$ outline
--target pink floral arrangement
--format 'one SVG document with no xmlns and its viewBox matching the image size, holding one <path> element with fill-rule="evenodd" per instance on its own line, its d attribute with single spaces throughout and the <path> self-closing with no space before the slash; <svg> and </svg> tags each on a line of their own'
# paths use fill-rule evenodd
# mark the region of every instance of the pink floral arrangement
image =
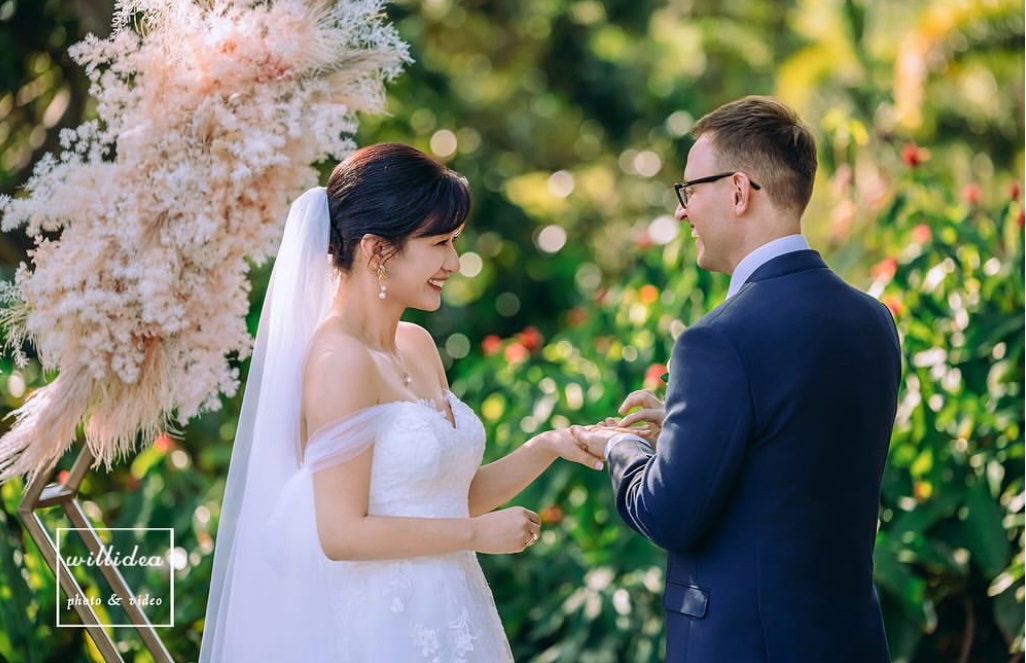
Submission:
<svg viewBox="0 0 1026 663">
<path fill-rule="evenodd" d="M 62 152 L 41 160 L 22 197 L 0 199 L 3 231 L 24 226 L 35 241 L 31 267 L 22 263 L 13 282 L 4 286 L 2 319 L 9 348 L 32 343 L 44 368 L 58 371 L 56 379 L 34 392 L 16 414 L 14 427 L 0 439 L 0 480 L 46 470 L 74 442 L 79 423 L 97 462 L 105 465 L 201 412 L 218 409 L 221 394 L 234 395 L 240 382 L 227 357 L 248 357 L 252 343 L 244 320 L 249 308 L 247 270 L 275 253 L 290 200 L 318 182 L 313 164 L 351 151 L 357 111 L 379 111 L 384 101 L 383 83 L 398 73 L 408 58 L 406 46 L 382 16 L 382 0 L 119 0 L 112 35 L 103 40 L 90 36 L 72 48 L 71 56 L 86 69 L 97 104 L 97 119 L 62 134 Z"/>
</svg>

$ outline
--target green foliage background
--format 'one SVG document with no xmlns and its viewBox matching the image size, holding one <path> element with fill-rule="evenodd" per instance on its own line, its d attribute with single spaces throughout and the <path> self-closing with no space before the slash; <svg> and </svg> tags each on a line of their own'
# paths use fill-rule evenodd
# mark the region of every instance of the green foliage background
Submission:
<svg viewBox="0 0 1026 663">
<path fill-rule="evenodd" d="M 497 1 L 405 0 L 389 10 L 417 60 L 390 89 L 390 115 L 364 119 L 358 142 L 398 140 L 432 151 L 470 179 L 475 207 L 462 243 L 464 276 L 449 285 L 441 312 L 409 315 L 432 331 L 446 360 L 454 391 L 481 413 L 489 432 L 489 457 L 507 452 L 544 427 L 596 420 L 614 411 L 625 394 L 641 386 L 658 389 L 674 336 L 723 299 L 727 278 L 696 269 L 692 245 L 669 218 L 693 120 L 724 102 L 747 93 L 776 94 L 799 109 L 820 140 L 821 173 L 804 231 L 837 272 L 883 299 L 895 314 L 903 342 L 905 377 L 882 499 L 876 571 L 893 658 L 915 663 L 1023 660 L 1024 423 L 1023 356 L 1023 6 L 1006 0 L 789 0 L 784 2 L 681 0 L 543 0 Z M 518 661 L 650 662 L 661 654 L 662 553 L 618 523 L 605 475 L 558 463 L 516 501 L 541 512 L 547 526 L 540 543 L 519 556 L 482 557 Z M 109 526 L 173 527 L 188 564 L 176 577 L 175 628 L 160 631 L 177 661 L 196 659 L 217 519 L 241 397 L 192 422 L 179 441 L 160 440 L 111 473 L 92 473 L 83 485 L 87 514 Z M 0 191 L 15 192 L 62 126 L 75 125 L 91 112 L 80 74 L 63 54 L 86 30 L 105 31 L 111 0 L 67 4 L 52 0 L 7 0 L 0 3 Z M 0 662 L 76 663 L 102 660 L 81 630 L 54 628 L 55 581 L 14 515 L 22 486 L 12 481 L 0 489 Z M 20 371 L 4 360 L 0 384 L 0 414 L 12 410 L 45 378 L 33 364 Z M 31 243 L 10 233 L 0 239 L 0 267 L 8 277 Z M 268 265 L 254 269 L 252 329 L 269 271 Z M 125 629 L 127 661 L 150 660 Z"/>
</svg>

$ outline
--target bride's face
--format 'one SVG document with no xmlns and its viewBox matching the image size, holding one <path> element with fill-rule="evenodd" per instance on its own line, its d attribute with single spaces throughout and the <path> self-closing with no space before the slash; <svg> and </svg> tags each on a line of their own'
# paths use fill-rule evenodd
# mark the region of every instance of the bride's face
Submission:
<svg viewBox="0 0 1026 663">
<path fill-rule="evenodd" d="M 437 310 L 441 304 L 441 294 L 448 278 L 460 268 L 459 256 L 454 243 L 462 230 L 462 226 L 454 231 L 447 234 L 410 238 L 401 252 L 386 261 L 387 275 L 383 281 L 387 288 L 388 299 L 403 306 L 429 311 Z"/>
</svg>

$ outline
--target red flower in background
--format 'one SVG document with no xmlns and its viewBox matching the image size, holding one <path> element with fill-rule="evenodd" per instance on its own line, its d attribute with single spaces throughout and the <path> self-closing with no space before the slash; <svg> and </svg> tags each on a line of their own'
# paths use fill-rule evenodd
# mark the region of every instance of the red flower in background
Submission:
<svg viewBox="0 0 1026 663">
<path fill-rule="evenodd" d="M 558 505 L 553 504 L 543 507 L 538 514 L 540 519 L 543 524 L 550 525 L 557 524 L 563 520 L 564 516 L 564 510 Z"/>
<path fill-rule="evenodd" d="M 56 478 L 56 482 L 62 485 L 66 485 L 70 474 L 69 470 L 61 470 L 58 474 Z"/>
<path fill-rule="evenodd" d="M 896 258 L 885 258 L 871 268 L 871 274 L 874 279 L 879 280 L 879 279 L 890 280 L 896 273 L 898 265 Z"/>
<path fill-rule="evenodd" d="M 586 311 L 581 307 L 576 307 L 567 312 L 567 321 L 570 326 L 578 326 L 586 322 L 588 316 Z"/>
<path fill-rule="evenodd" d="M 540 349 L 544 343 L 544 339 L 541 333 L 533 326 L 528 326 L 517 335 L 517 340 L 530 352 L 534 352 Z"/>
<path fill-rule="evenodd" d="M 1017 219 L 1017 224 L 1020 229 L 1026 227 L 1026 212 L 1020 209 Z"/>
<path fill-rule="evenodd" d="M 1012 201 L 1018 201 L 1020 197 L 1021 193 L 1021 185 L 1017 180 L 1011 183 L 1009 190 L 1009 196 Z"/>
<path fill-rule="evenodd" d="M 641 231 L 634 236 L 634 243 L 637 248 L 643 250 L 649 250 L 654 244 L 651 237 L 647 231 Z"/>
<path fill-rule="evenodd" d="M 659 296 L 659 290 L 654 285 L 648 284 L 643 286 L 639 290 L 639 298 L 644 304 L 649 305 L 658 300 Z"/>
<path fill-rule="evenodd" d="M 904 306 L 898 297 L 894 295 L 883 298 L 881 301 L 890 311 L 893 317 L 897 318 L 904 312 Z"/>
<path fill-rule="evenodd" d="M 963 190 L 962 195 L 963 200 L 972 205 L 976 205 L 980 202 L 981 192 L 978 185 L 971 183 L 966 186 Z"/>
<path fill-rule="evenodd" d="M 513 364 L 525 361 L 530 355 L 530 351 L 522 344 L 520 342 L 514 341 L 507 346 L 505 350 L 505 357 L 508 362 Z"/>
<path fill-rule="evenodd" d="M 929 158 L 929 151 L 921 148 L 913 142 L 906 144 L 903 148 L 901 154 L 902 161 L 909 167 L 914 168 L 918 166 Z"/>
<path fill-rule="evenodd" d="M 481 345 L 483 353 L 487 356 L 493 356 L 502 350 L 502 339 L 496 335 L 487 335 L 482 341 Z"/>
<path fill-rule="evenodd" d="M 166 453 L 174 448 L 174 441 L 170 436 L 163 432 L 154 439 L 153 446 L 159 453 Z"/>
<path fill-rule="evenodd" d="M 644 387 L 648 389 L 653 389 L 658 387 L 663 384 L 663 375 L 667 373 L 668 367 L 664 364 L 656 363 L 649 366 L 645 374 L 644 381 Z"/>
<path fill-rule="evenodd" d="M 919 224 L 912 229 L 911 236 L 913 241 L 919 244 L 924 244 L 930 241 L 932 234 L 930 227 L 925 224 Z"/>
</svg>

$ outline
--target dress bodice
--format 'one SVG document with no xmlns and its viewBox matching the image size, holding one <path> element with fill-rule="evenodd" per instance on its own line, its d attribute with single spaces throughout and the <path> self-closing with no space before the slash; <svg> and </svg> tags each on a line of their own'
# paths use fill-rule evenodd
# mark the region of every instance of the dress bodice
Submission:
<svg viewBox="0 0 1026 663">
<path fill-rule="evenodd" d="M 447 518 L 468 516 L 468 495 L 470 484 L 482 460 L 485 442 L 484 428 L 476 414 L 449 391 L 444 395 L 454 417 L 455 427 L 449 420 L 447 414 L 430 401 L 397 402 L 391 409 L 389 418 L 379 430 L 374 446 L 370 491 L 369 512 L 376 515 Z"/>
</svg>

